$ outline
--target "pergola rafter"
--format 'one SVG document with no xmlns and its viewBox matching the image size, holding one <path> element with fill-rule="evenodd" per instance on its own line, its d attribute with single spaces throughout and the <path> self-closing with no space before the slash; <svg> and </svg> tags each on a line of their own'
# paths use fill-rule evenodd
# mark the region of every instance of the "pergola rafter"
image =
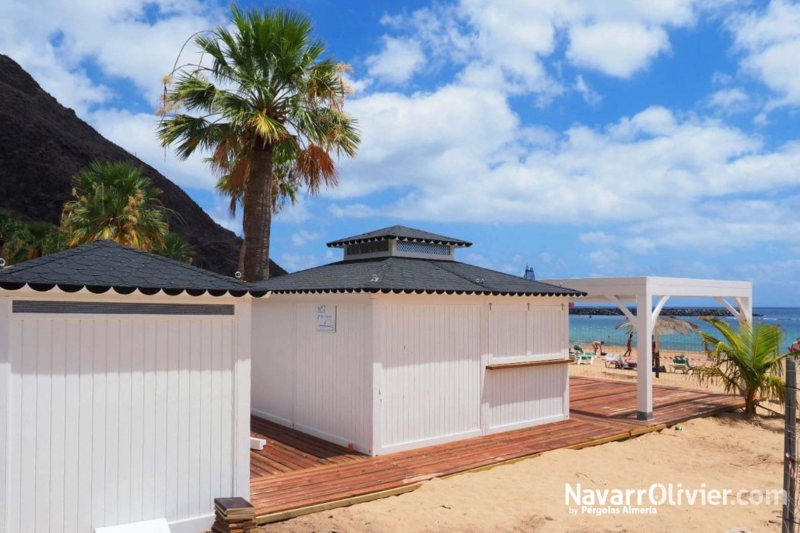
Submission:
<svg viewBox="0 0 800 533">
<path fill-rule="evenodd" d="M 706 280 L 698 279 L 653 277 L 624 277 L 620 278 L 589 278 L 541 280 L 546 282 L 586 292 L 588 296 L 579 299 L 581 303 L 589 302 L 612 303 L 629 319 L 637 334 L 637 418 L 650 421 L 653 417 L 652 372 L 653 356 L 651 340 L 656 322 L 667 301 L 672 297 L 707 297 L 716 300 L 729 310 L 741 324 L 752 321 L 752 283 L 743 281 Z M 636 304 L 636 316 L 629 310 L 627 304 Z M 658 298 L 657 303 L 653 304 L 654 298 Z"/>
</svg>

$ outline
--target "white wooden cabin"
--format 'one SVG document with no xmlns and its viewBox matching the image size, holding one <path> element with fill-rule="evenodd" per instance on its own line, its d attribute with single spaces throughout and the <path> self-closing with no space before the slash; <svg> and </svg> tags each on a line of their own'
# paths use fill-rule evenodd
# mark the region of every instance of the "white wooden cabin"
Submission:
<svg viewBox="0 0 800 533">
<path fill-rule="evenodd" d="M 329 243 L 345 250 L 343 261 L 271 279 L 258 287 L 269 292 L 268 298 L 253 301 L 252 410 L 255 415 L 366 453 L 378 455 L 562 420 L 569 418 L 568 341 L 568 301 L 579 292 L 456 262 L 455 249 L 470 246 L 469 242 L 397 226 Z"/>
<path fill-rule="evenodd" d="M 108 242 L 98 242 L 0 270 L 0 531 L 9 533 L 68 532 L 89 533 L 100 527 L 166 517 L 173 533 L 206 531 L 211 525 L 213 498 L 236 495 L 249 498 L 250 300 L 247 287 L 231 279 Z"/>
</svg>

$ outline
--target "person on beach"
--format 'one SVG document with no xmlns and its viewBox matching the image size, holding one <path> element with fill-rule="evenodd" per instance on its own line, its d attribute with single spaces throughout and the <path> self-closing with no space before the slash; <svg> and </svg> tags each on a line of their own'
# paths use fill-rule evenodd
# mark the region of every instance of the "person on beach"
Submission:
<svg viewBox="0 0 800 533">
<path fill-rule="evenodd" d="M 625 358 L 630 357 L 632 353 L 632 341 L 633 333 L 630 333 L 627 340 L 626 346 L 626 350 L 623 356 Z"/>
<path fill-rule="evenodd" d="M 601 356 L 606 354 L 602 352 L 602 348 L 604 343 L 603 341 L 596 341 L 598 340 L 591 342 L 591 346 L 596 356 Z"/>
</svg>

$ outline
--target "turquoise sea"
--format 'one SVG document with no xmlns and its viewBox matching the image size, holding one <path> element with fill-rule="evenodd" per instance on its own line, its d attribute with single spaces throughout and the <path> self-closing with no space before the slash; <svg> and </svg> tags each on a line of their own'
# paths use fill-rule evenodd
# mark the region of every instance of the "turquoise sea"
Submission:
<svg viewBox="0 0 800 533">
<path fill-rule="evenodd" d="M 616 330 L 616 326 L 627 320 L 621 316 L 587 316 L 571 315 L 570 320 L 570 338 L 571 344 L 588 344 L 595 340 L 600 340 L 611 346 L 626 346 L 627 336 L 624 329 Z M 778 324 L 784 332 L 784 347 L 788 348 L 800 335 L 800 308 L 777 308 L 762 307 L 754 309 L 754 313 L 762 315 L 755 320 L 762 320 L 767 324 Z M 685 337 L 677 334 L 661 336 L 660 343 L 663 350 L 703 351 L 703 344 L 698 335 L 693 335 Z M 713 328 L 708 324 L 695 318 L 678 317 L 697 324 L 705 331 L 711 332 Z M 728 318 L 729 322 L 734 323 L 734 318 Z M 637 341 L 634 335 L 634 343 Z"/>
</svg>

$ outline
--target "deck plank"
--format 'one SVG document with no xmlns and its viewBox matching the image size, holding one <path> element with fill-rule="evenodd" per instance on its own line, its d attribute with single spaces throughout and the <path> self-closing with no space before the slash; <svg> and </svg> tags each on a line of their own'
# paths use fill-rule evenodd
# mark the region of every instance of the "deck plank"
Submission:
<svg viewBox="0 0 800 533">
<path fill-rule="evenodd" d="M 673 425 L 686 420 L 740 407 L 742 403 L 738 398 L 725 395 L 660 386 L 654 386 L 654 421 L 636 420 L 636 385 L 631 383 L 605 381 L 588 378 L 570 378 L 571 415 L 569 420 L 530 428 L 480 437 L 377 457 L 348 452 L 345 448 L 256 417 L 252 417 L 252 434 L 268 440 L 264 451 L 253 451 L 251 455 L 251 501 L 261 522 L 266 522 L 274 514 L 332 502 L 345 502 L 349 499 L 413 485 L 427 479 L 463 472 L 560 448 L 577 447 L 607 440 L 619 440 L 665 425 Z"/>
</svg>

